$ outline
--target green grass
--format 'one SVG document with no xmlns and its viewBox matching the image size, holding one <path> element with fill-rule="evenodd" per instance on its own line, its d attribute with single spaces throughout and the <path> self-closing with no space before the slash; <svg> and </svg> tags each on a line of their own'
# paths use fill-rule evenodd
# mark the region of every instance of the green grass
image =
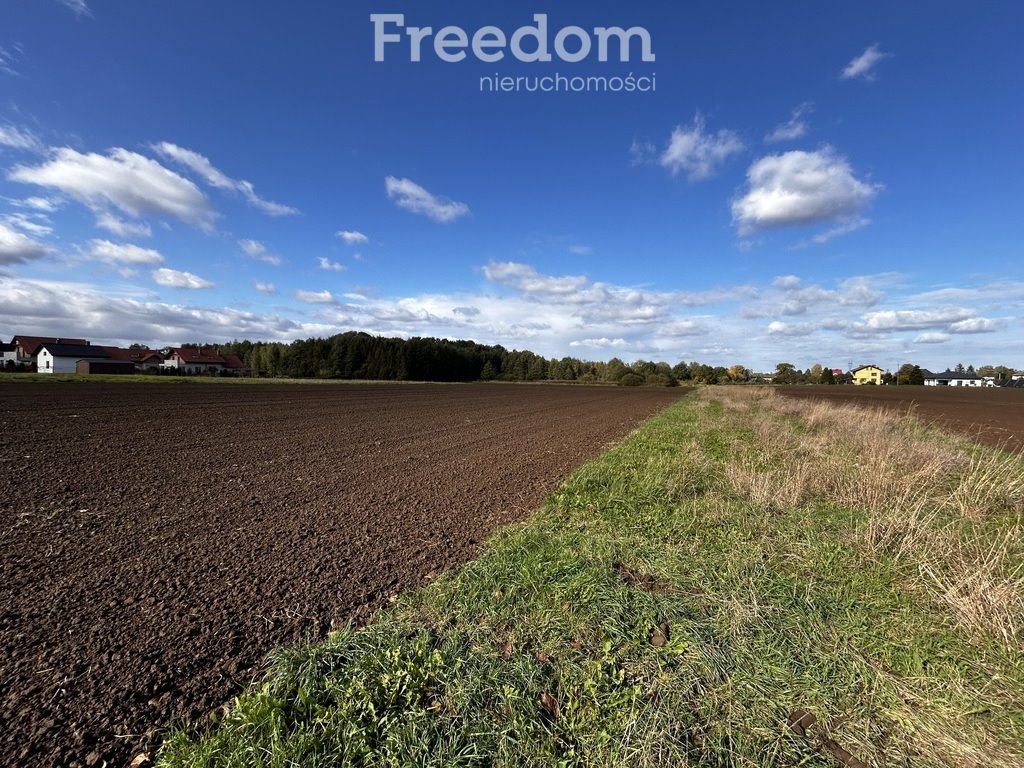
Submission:
<svg viewBox="0 0 1024 768">
<path fill-rule="evenodd" d="M 205 724 L 179 727 L 168 734 L 160 754 L 160 766 L 837 766 L 831 739 L 870 765 L 1024 765 L 1024 670 L 1019 647 L 998 633 L 978 634 L 955 619 L 948 605 L 915 581 L 918 562 L 864 545 L 872 511 L 863 505 L 842 506 L 826 493 L 804 492 L 789 504 L 744 491 L 734 468 L 758 460 L 761 474 L 787 471 L 787 456 L 772 450 L 771 428 L 795 424 L 802 440 L 819 440 L 813 420 L 751 402 L 721 403 L 740 396 L 709 390 L 681 402 L 650 421 L 608 454 L 577 471 L 527 523 L 499 532 L 479 559 L 423 588 L 405 593 L 366 628 L 337 631 L 327 641 L 274 653 L 265 679 Z M 787 728 L 787 717 L 800 708 L 818 718 L 803 736 Z M 1020 526 L 1018 513 L 971 522 L 976 529 Z M 827 456 L 843 447 L 822 442 L 813 448 Z M 667 625 L 667 642 L 652 642 Z"/>
</svg>

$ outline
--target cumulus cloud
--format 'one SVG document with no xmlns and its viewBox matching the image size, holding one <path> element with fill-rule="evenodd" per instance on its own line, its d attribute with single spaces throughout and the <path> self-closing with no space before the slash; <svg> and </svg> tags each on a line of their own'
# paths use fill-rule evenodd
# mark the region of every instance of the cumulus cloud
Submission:
<svg viewBox="0 0 1024 768">
<path fill-rule="evenodd" d="M 152 275 L 155 282 L 162 286 L 174 288 L 189 289 L 201 289 L 213 287 L 214 283 L 201 278 L 196 275 L 186 271 L 180 271 L 167 268 L 161 268 L 153 271 Z"/>
<path fill-rule="evenodd" d="M 13 149 L 38 151 L 42 149 L 42 142 L 31 131 L 8 124 L 6 125 L 0 125 L 0 146 L 4 146 Z"/>
<path fill-rule="evenodd" d="M 149 158 L 122 148 L 114 148 L 106 155 L 79 152 L 67 147 L 53 150 L 48 161 L 36 166 L 16 166 L 8 175 L 9 180 L 55 189 L 88 207 L 100 216 L 115 209 L 135 220 L 149 214 L 173 217 L 207 231 L 212 229 L 216 216 L 208 201 L 195 184 Z"/>
<path fill-rule="evenodd" d="M 809 129 L 804 117 L 815 110 L 812 103 L 806 102 L 792 111 L 790 119 L 786 122 L 778 125 L 764 138 L 767 143 L 776 143 L 795 140 L 804 137 Z"/>
<path fill-rule="evenodd" d="M 470 210 L 467 204 L 435 196 L 424 188 L 409 179 L 387 176 L 385 180 L 387 196 L 400 207 L 413 212 L 424 215 L 438 222 L 445 223 L 452 222 L 469 214 Z"/>
<path fill-rule="evenodd" d="M 913 343 L 918 344 L 936 344 L 948 342 L 951 338 L 949 334 L 942 332 L 929 331 L 918 335 L 913 339 Z"/>
<path fill-rule="evenodd" d="M 6 265 L 24 263 L 41 258 L 49 253 L 48 247 L 23 233 L 3 223 L 0 223 L 0 265 Z"/>
<path fill-rule="evenodd" d="M 575 255 L 585 256 L 592 255 L 594 251 L 593 247 L 586 245 L 577 244 L 569 246 L 569 252 Z"/>
<path fill-rule="evenodd" d="M 164 257 L 156 250 L 143 248 L 135 245 L 116 243 L 102 239 L 92 239 L 89 244 L 87 254 L 89 258 L 113 265 L 163 265 Z"/>
<path fill-rule="evenodd" d="M 353 231 L 343 230 L 336 233 L 337 237 L 343 240 L 345 244 L 351 246 L 368 243 L 369 239 L 366 235 L 358 231 Z"/>
<path fill-rule="evenodd" d="M 572 276 L 554 277 L 539 274 L 533 267 L 526 264 L 511 262 L 493 262 L 484 267 L 484 275 L 489 281 L 510 287 L 526 293 L 555 294 L 571 294 L 577 292 L 590 282 L 585 276 Z"/>
<path fill-rule="evenodd" d="M 161 155 L 192 171 L 211 187 L 238 193 L 253 207 L 271 216 L 285 216 L 296 215 L 300 212 L 292 207 L 267 200 L 259 196 L 250 182 L 231 178 L 214 166 L 208 158 L 198 153 L 169 142 L 163 142 L 153 145 L 153 149 Z"/>
<path fill-rule="evenodd" d="M 854 79 L 858 78 L 870 81 L 876 80 L 875 67 L 883 60 L 893 55 L 881 51 L 878 43 L 868 47 L 863 53 L 851 60 L 841 72 L 840 79 Z"/>
<path fill-rule="evenodd" d="M 266 295 L 274 295 L 277 291 L 276 287 L 273 283 L 269 283 L 257 281 L 254 280 L 253 283 L 255 290 L 260 293 Z"/>
<path fill-rule="evenodd" d="M 685 173 L 691 181 L 698 181 L 710 178 L 729 157 L 743 151 L 744 144 L 735 132 L 723 128 L 714 134 L 705 131 L 705 120 L 698 114 L 690 126 L 677 126 L 673 132 L 667 147 L 659 158 L 659 163 L 674 175 Z"/>
<path fill-rule="evenodd" d="M 298 301 L 310 304 L 332 304 L 335 300 L 331 292 L 326 290 L 318 292 L 302 290 L 295 291 L 295 297 Z"/>
<path fill-rule="evenodd" d="M 262 243 L 253 239 L 241 239 L 238 243 L 243 252 L 252 258 L 279 267 L 282 263 L 281 257 L 269 251 L 267 247 Z"/>
<path fill-rule="evenodd" d="M 17 278 L 6 279 L 0 276 L 0 325 L 15 328 L 22 333 L 43 335 L 52 334 L 54 328 L 75 328 L 77 334 L 97 342 L 118 343 L 145 342 L 156 348 L 167 345 L 177 345 L 185 341 L 207 341 L 219 343 L 232 338 L 255 338 L 285 341 L 322 334 L 329 330 L 323 326 L 305 325 L 278 315 L 253 313 L 226 307 L 210 307 L 166 303 L 152 300 L 150 292 L 135 290 L 127 293 L 108 283 L 101 286 L 65 281 L 47 281 Z"/>
<path fill-rule="evenodd" d="M 745 236 L 768 229 L 829 223 L 848 225 L 859 218 L 860 213 L 870 202 L 882 187 L 857 180 L 847 160 L 828 147 L 813 152 L 794 151 L 764 157 L 752 163 L 747 173 L 747 192 L 732 202 L 732 215 L 741 235 Z"/>
<path fill-rule="evenodd" d="M 343 264 L 331 261 L 325 257 L 319 257 L 319 266 L 321 270 L 341 272 L 346 270 L 346 266 Z"/>
<path fill-rule="evenodd" d="M 975 310 L 964 308 L 948 307 L 939 309 L 925 310 L 885 310 L 873 312 L 864 315 L 864 326 L 868 329 L 878 331 L 920 330 L 934 328 L 947 328 L 953 324 L 961 321 L 973 319 L 976 315 Z"/>
</svg>

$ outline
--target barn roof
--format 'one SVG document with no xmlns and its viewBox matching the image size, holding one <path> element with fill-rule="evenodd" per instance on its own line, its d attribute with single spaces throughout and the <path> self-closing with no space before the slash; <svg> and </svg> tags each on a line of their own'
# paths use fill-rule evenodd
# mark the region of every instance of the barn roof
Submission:
<svg viewBox="0 0 1024 768">
<path fill-rule="evenodd" d="M 55 357 L 74 357 L 80 359 L 108 359 L 109 355 L 104 348 L 85 344 L 44 343 L 39 346 L 39 351 L 46 349 L 49 353 Z"/>
<path fill-rule="evenodd" d="M 42 345 L 49 344 L 81 345 L 88 346 L 89 342 L 85 339 L 53 337 L 23 336 L 14 336 L 11 343 L 22 347 L 26 355 L 31 356 L 35 356 Z"/>
<path fill-rule="evenodd" d="M 190 364 L 224 365 L 226 360 L 213 348 L 180 347 L 173 350 L 173 354 L 177 354 L 184 363 Z"/>
</svg>

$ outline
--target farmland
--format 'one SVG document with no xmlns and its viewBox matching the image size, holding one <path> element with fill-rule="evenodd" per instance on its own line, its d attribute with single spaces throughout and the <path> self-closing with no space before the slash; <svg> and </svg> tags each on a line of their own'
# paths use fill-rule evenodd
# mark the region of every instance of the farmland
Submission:
<svg viewBox="0 0 1024 768">
<path fill-rule="evenodd" d="M 89 385 L 8 385 L 0 387 L 0 541 L 0 763 L 22 765 L 121 764 L 151 743 L 157 729 L 173 718 L 201 720 L 248 684 L 268 651 L 283 644 L 321 637 L 352 620 L 360 623 L 404 587 L 430 582 L 440 572 L 473 558 L 496 527 L 521 519 L 557 487 L 568 472 L 626 436 L 639 422 L 682 397 L 682 390 L 499 385 L 477 386 L 267 386 Z"/>
<path fill-rule="evenodd" d="M 1017 389 L 985 388 L 986 389 L 912 386 L 899 387 L 853 386 L 789 386 L 779 388 L 780 392 L 790 397 L 820 399 L 833 403 L 911 412 L 924 421 L 940 427 L 960 432 L 989 446 L 1018 451 L 1024 450 L 1024 391 Z"/>
</svg>

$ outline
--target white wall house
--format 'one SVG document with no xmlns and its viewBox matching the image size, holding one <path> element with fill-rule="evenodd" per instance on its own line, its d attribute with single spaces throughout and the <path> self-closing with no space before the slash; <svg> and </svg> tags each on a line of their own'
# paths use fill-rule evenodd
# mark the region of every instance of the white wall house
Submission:
<svg viewBox="0 0 1024 768">
<path fill-rule="evenodd" d="M 994 382 L 978 376 L 974 373 L 960 373 L 947 370 L 941 373 L 930 373 L 925 376 L 924 384 L 927 386 L 972 387 L 977 388 L 995 386 Z"/>
<path fill-rule="evenodd" d="M 105 360 L 110 357 L 102 348 L 88 345 L 56 344 L 45 344 L 39 348 L 36 358 L 37 372 L 42 373 L 76 373 L 76 366 L 78 361 L 84 359 L 100 359 Z"/>
</svg>

